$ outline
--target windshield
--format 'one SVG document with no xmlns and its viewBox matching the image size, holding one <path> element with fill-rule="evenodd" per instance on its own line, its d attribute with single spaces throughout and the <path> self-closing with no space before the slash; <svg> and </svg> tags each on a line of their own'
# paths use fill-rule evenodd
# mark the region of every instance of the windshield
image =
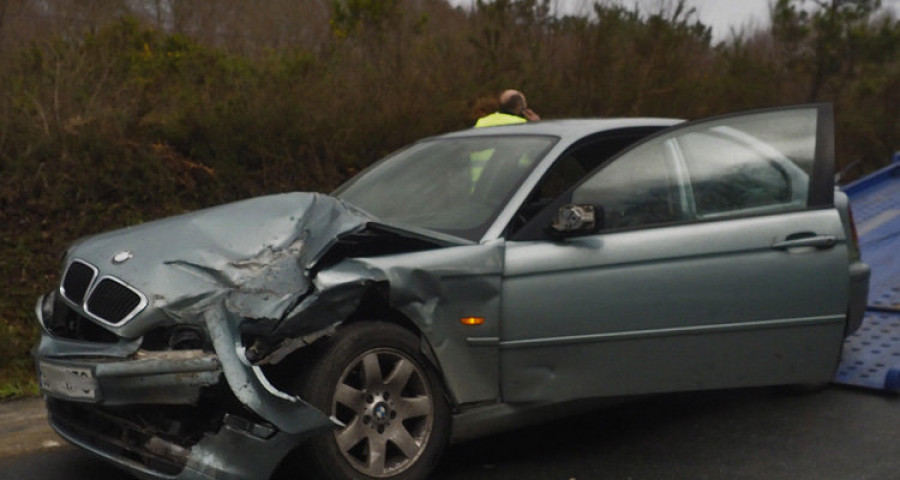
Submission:
<svg viewBox="0 0 900 480">
<path fill-rule="evenodd" d="M 382 160 L 349 181 L 333 194 L 388 223 L 409 225 L 438 231 L 475 241 L 479 240 L 519 186 L 556 139 L 544 136 L 495 136 L 428 140 L 417 143 Z"/>
</svg>

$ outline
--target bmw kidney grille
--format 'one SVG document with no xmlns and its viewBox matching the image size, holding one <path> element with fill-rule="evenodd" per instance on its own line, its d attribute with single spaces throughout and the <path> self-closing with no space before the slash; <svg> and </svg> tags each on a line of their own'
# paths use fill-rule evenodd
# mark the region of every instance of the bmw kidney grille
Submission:
<svg viewBox="0 0 900 480">
<path fill-rule="evenodd" d="M 75 260 L 69 265 L 64 274 L 60 289 L 60 293 L 69 301 L 84 310 L 87 315 L 100 321 L 113 325 L 119 325 L 129 320 L 138 314 L 147 304 L 146 297 L 123 281 L 111 276 L 104 276 L 98 279 L 98 268 L 80 260 Z"/>
</svg>

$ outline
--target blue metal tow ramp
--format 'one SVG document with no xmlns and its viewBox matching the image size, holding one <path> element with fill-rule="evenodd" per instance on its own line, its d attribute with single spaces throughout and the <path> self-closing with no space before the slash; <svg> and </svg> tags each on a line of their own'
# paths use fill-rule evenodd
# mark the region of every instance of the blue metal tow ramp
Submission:
<svg viewBox="0 0 900 480">
<path fill-rule="evenodd" d="M 890 165 L 843 187 L 850 200 L 859 239 L 862 258 L 871 268 L 870 287 L 867 310 L 861 326 L 857 332 L 846 339 L 841 363 L 834 379 L 836 383 L 896 392 L 900 390 L 900 151 Z"/>
</svg>

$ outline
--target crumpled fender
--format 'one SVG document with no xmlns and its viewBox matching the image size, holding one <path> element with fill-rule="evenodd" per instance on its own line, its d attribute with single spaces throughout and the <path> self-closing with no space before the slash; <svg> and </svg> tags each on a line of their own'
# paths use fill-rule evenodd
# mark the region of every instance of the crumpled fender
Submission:
<svg viewBox="0 0 900 480">
<path fill-rule="evenodd" d="M 498 359 L 502 242 L 484 245 L 472 244 L 427 251 L 361 258 L 349 258 L 327 269 L 320 271 L 313 281 L 314 293 L 305 298 L 274 331 L 272 336 L 285 339 L 283 344 L 263 361 L 274 363 L 298 348 L 315 339 L 316 329 L 324 335 L 330 334 L 355 311 L 363 297 L 375 288 L 389 307 L 414 323 L 427 342 L 427 352 L 438 365 L 455 400 L 461 403 L 494 400 L 499 396 Z M 485 318 L 484 324 L 474 327 L 462 325 L 460 318 L 473 316 Z"/>
<path fill-rule="evenodd" d="M 296 397 L 282 393 L 271 385 L 261 371 L 260 367 L 249 364 L 243 357 L 243 348 L 237 335 L 237 324 L 241 319 L 224 309 L 218 308 L 207 311 L 204 316 L 204 320 L 227 382 L 234 394 L 240 402 L 272 423 L 284 433 L 310 435 L 334 425 L 324 413 Z"/>
</svg>

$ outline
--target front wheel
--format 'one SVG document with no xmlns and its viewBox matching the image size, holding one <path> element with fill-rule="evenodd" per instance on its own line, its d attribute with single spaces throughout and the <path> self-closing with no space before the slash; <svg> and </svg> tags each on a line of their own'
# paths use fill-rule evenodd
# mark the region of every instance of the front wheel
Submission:
<svg viewBox="0 0 900 480">
<path fill-rule="evenodd" d="M 442 385 L 433 367 L 421 352 L 418 336 L 396 325 L 377 322 L 365 322 L 346 326 L 321 346 L 322 352 L 299 381 L 297 389 L 301 397 L 338 421 L 342 426 L 337 430 L 311 439 L 306 446 L 306 460 L 318 477 L 336 480 L 357 479 L 389 479 L 408 480 L 428 478 L 448 440 L 450 416 Z"/>
</svg>

